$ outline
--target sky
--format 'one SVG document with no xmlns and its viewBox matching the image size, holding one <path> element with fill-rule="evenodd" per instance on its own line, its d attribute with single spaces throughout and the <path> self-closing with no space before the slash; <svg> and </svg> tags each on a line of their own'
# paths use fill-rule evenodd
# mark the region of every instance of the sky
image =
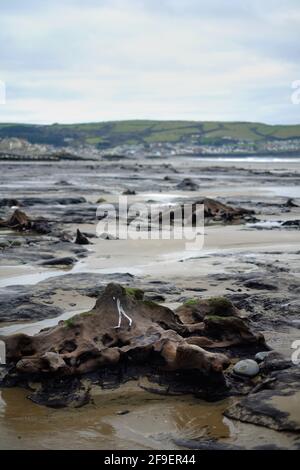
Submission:
<svg viewBox="0 0 300 470">
<path fill-rule="evenodd" d="M 294 0 L 121 0 L 11 0 L 0 2 L 0 87 L 6 86 L 6 104 L 0 104 L 0 122 L 48 123 L 59 122 L 67 123 L 133 119 L 167 119 L 249 121 L 287 124 L 300 123 L 300 104 L 293 104 L 291 97 L 293 92 L 292 84 L 300 79 L 300 0 Z"/>
</svg>

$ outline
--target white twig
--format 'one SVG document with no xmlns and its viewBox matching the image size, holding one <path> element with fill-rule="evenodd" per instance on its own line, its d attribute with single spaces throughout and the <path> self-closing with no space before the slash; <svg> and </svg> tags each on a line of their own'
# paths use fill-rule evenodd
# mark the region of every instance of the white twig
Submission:
<svg viewBox="0 0 300 470">
<path fill-rule="evenodd" d="M 118 325 L 115 327 L 113 328 L 120 328 L 122 319 L 122 314 L 125 318 L 126 317 L 129 322 L 129 328 L 132 324 L 132 319 L 127 315 L 122 306 L 119 299 L 117 299 L 117 305 L 119 317 Z M 115 297 L 113 297 L 113 300 L 115 300 Z"/>
</svg>

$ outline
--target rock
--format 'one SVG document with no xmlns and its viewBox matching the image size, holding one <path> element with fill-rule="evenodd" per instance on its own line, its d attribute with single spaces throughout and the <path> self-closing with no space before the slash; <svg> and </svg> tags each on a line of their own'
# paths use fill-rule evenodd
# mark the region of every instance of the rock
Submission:
<svg viewBox="0 0 300 470">
<path fill-rule="evenodd" d="M 199 189 L 199 188 L 198 184 L 194 182 L 191 178 L 186 178 L 181 181 L 181 182 L 177 184 L 176 188 L 180 190 L 189 191 L 195 191 Z"/>
<path fill-rule="evenodd" d="M 208 198 L 204 198 L 192 203 L 192 211 L 191 220 L 189 220 L 189 217 L 184 217 L 187 224 L 195 225 L 197 221 L 197 214 L 201 221 L 202 209 L 203 205 L 204 219 L 208 221 L 227 223 L 242 223 L 256 220 L 254 216 L 254 211 L 239 207 L 235 208 L 225 204 L 213 199 Z M 179 214 L 182 218 L 182 214 L 184 211 L 184 205 L 182 205 Z"/>
<path fill-rule="evenodd" d="M 292 363 L 290 359 L 286 359 L 283 355 L 275 351 L 270 351 L 266 356 L 260 366 L 260 369 L 263 373 L 268 374 L 271 372 L 281 370 L 287 369 L 291 367 L 292 367 Z"/>
<path fill-rule="evenodd" d="M 274 284 L 269 283 L 264 281 L 263 279 L 257 278 L 255 279 L 251 279 L 247 280 L 244 282 L 244 286 L 251 289 L 262 290 L 274 291 L 278 290 L 278 287 Z"/>
<path fill-rule="evenodd" d="M 206 315 L 229 316 L 238 316 L 240 313 L 238 309 L 233 305 L 231 301 L 224 297 L 213 297 L 208 299 L 201 299 L 193 298 L 186 301 L 181 306 L 176 309 L 177 314 L 184 323 L 193 323 L 196 321 L 203 321 Z"/>
<path fill-rule="evenodd" d="M 136 195 L 136 191 L 134 190 L 128 189 L 122 192 L 124 193 L 121 194 L 126 195 Z"/>
<path fill-rule="evenodd" d="M 264 361 L 264 360 L 267 356 L 271 354 L 271 351 L 263 351 L 256 353 L 255 358 L 255 359 L 257 362 L 261 362 Z"/>
<path fill-rule="evenodd" d="M 75 243 L 83 245 L 90 244 L 90 242 L 87 237 L 83 234 L 81 233 L 79 229 L 77 229 Z"/>
<path fill-rule="evenodd" d="M 273 373 L 272 377 L 277 379 L 268 385 L 270 389 L 250 394 L 239 402 L 229 407 L 224 413 L 227 417 L 281 431 L 285 431 L 300 432 L 300 415 L 299 411 L 300 389 L 300 372 L 299 367 L 293 367 L 290 369 Z"/>
<path fill-rule="evenodd" d="M 108 284 L 101 292 L 95 306 L 91 311 L 77 315 L 59 323 L 56 327 L 48 328 L 33 336 L 18 334 L 0 338 L 6 342 L 7 361 L 22 382 L 31 378 L 33 374 L 43 382 L 44 389 L 52 396 L 51 402 L 56 403 L 58 386 L 54 395 L 48 391 L 55 373 L 62 377 L 79 377 L 88 374 L 96 374 L 100 383 L 111 375 L 116 386 L 123 381 L 149 375 L 153 384 L 150 388 L 161 393 L 192 393 L 206 399 L 222 398 L 227 393 L 228 387 L 223 372 L 231 362 L 224 352 L 231 346 L 258 346 L 264 342 L 262 335 L 252 333 L 245 321 L 237 316 L 219 316 L 205 314 L 202 322 L 184 323 L 177 313 L 144 297 L 144 293 L 141 289 L 130 287 L 125 288 L 117 284 Z M 209 306 L 208 313 L 215 312 L 222 305 L 227 307 L 230 314 L 238 313 L 230 302 L 225 304 L 212 302 Z M 205 348 L 222 348 L 222 353 L 208 352 Z M 57 278 L 51 281 L 59 287 L 65 285 Z M 74 275 L 70 279 L 74 288 Z M 42 396 L 45 401 L 45 392 Z"/>
<path fill-rule="evenodd" d="M 51 378 L 53 380 L 42 383 L 41 387 L 29 395 L 28 398 L 35 403 L 53 408 L 60 408 L 64 407 L 79 408 L 90 402 L 89 387 L 81 383 L 80 379 L 71 377 L 61 377 L 59 378 Z"/>
<path fill-rule="evenodd" d="M 152 293 L 154 294 L 147 294 L 145 301 L 146 300 L 157 302 L 164 302 L 166 301 L 166 297 L 164 295 L 156 293 Z"/>
<path fill-rule="evenodd" d="M 80 294 L 89 297 L 96 298 L 103 293 L 106 284 L 114 280 L 125 283 L 132 283 L 134 276 L 128 273 L 97 274 L 93 273 L 72 273 L 63 275 L 52 277 L 33 285 L 19 286 L 11 286 L 0 289 L 0 321 L 6 322 L 28 320 L 40 320 L 57 317 L 63 313 L 62 309 L 54 305 L 46 305 L 45 302 L 59 291 L 72 296 L 73 293 Z"/>
<path fill-rule="evenodd" d="M 282 223 L 282 227 L 290 227 L 294 228 L 293 227 L 297 228 L 300 227 L 300 219 L 296 219 L 298 220 L 288 220 Z"/>
<path fill-rule="evenodd" d="M 236 374 L 245 376 L 252 377 L 256 376 L 259 372 L 259 367 L 256 361 L 255 361 L 251 359 L 246 359 L 238 362 L 234 365 L 233 370 Z"/>
<path fill-rule="evenodd" d="M 16 209 L 9 219 L 5 221 L 0 221 L 0 226 L 8 227 L 14 229 L 22 231 L 25 230 L 29 230 L 31 227 L 31 222 L 29 218 L 25 213 L 18 209 Z"/>
<path fill-rule="evenodd" d="M 64 325 L 56 327 L 44 333 L 31 337 L 24 335 L 17 335 L 5 338 L 7 345 L 7 357 L 13 359 L 22 358 L 23 361 L 30 360 L 30 368 L 35 361 L 36 371 L 45 372 L 41 365 L 41 360 L 46 352 L 56 350 L 65 361 L 69 374 L 75 374 L 96 368 L 101 365 L 118 363 L 122 355 L 132 353 L 136 350 L 155 351 L 163 358 L 167 367 L 176 370 L 194 367 L 209 371 L 210 370 L 220 371 L 228 362 L 227 358 L 222 355 L 209 353 L 193 345 L 184 344 L 184 340 L 180 335 L 180 331 L 184 331 L 184 327 L 171 310 L 149 301 L 137 300 L 136 296 L 126 294 L 125 289 L 118 285 L 109 284 L 102 296 L 98 298 L 95 308 L 87 314 L 77 315 L 66 321 Z M 118 329 L 114 328 L 118 323 L 118 310 L 116 299 L 120 300 L 122 306 L 133 321 L 133 325 L 129 327 L 128 319 L 124 318 L 122 327 Z M 26 350 L 36 351 L 29 358 L 23 357 L 25 342 Z M 73 357 L 77 359 L 77 366 L 69 366 L 69 360 Z M 149 329 L 149 334 L 145 334 Z"/>
<path fill-rule="evenodd" d="M 25 212 L 21 211 L 20 209 L 16 209 L 12 215 L 6 220 L 0 220 L 0 227 L 4 227 L 19 231 L 34 231 L 41 234 L 46 234 L 51 232 L 51 227 L 49 223 L 45 220 L 41 218 L 40 219 L 32 220 L 27 216 Z"/>
<path fill-rule="evenodd" d="M 50 371 L 54 372 L 65 369 L 66 365 L 64 361 L 58 353 L 48 351 L 41 358 L 46 364 L 49 368 Z"/>
<path fill-rule="evenodd" d="M 70 257 L 64 257 L 60 258 L 55 258 L 46 260 L 40 263 L 41 265 L 52 266 L 61 265 L 68 266 L 72 265 L 76 263 L 76 258 Z"/>
<path fill-rule="evenodd" d="M 299 207 L 294 201 L 292 198 L 289 198 L 284 205 L 287 207 L 291 208 L 298 207 Z"/>
<path fill-rule="evenodd" d="M 4 199 L 0 199 L 0 207 L 7 207 L 20 206 L 20 204 L 18 200 L 17 199 L 3 198 Z"/>
<path fill-rule="evenodd" d="M 238 222 L 242 220 L 246 217 L 248 222 L 249 218 L 253 220 L 254 211 L 246 209 L 240 207 L 234 208 L 230 206 L 210 198 L 205 198 L 197 202 L 196 204 L 204 204 L 204 217 L 208 219 L 219 220 L 226 222 Z"/>
<path fill-rule="evenodd" d="M 19 199 L 23 206 L 46 205 L 66 205 L 81 204 L 86 203 L 86 199 L 83 197 L 35 197 L 32 196 L 28 197 Z"/>
</svg>

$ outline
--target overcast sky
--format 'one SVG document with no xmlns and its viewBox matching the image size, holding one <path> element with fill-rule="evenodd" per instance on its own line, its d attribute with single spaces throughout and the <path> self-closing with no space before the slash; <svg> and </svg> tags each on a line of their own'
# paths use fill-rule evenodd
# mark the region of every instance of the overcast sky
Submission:
<svg viewBox="0 0 300 470">
<path fill-rule="evenodd" d="M 0 2 L 0 80 L 6 82 L 6 104 L 0 104 L 0 121 L 42 123 L 95 121 L 142 118 L 159 119 L 226 120 L 261 121 L 271 123 L 300 123 L 300 106 L 291 103 L 292 82 L 300 79 L 300 0 L 41 0 L 10 0 Z"/>
</svg>

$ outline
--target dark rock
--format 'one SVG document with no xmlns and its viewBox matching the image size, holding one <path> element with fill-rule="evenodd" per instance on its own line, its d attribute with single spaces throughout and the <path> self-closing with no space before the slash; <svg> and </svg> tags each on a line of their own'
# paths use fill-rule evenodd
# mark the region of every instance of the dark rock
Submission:
<svg viewBox="0 0 300 470">
<path fill-rule="evenodd" d="M 270 351 L 264 359 L 260 365 L 260 369 L 262 373 L 269 374 L 270 372 L 287 369 L 293 366 L 291 360 L 289 360 L 285 358 L 279 353 L 275 351 Z"/>
<path fill-rule="evenodd" d="M 256 393 L 252 393 L 227 409 L 224 414 L 230 418 L 263 426 L 282 431 L 287 431 L 300 432 L 300 426 L 299 404 L 300 396 L 300 371 L 298 367 L 292 367 L 290 369 L 273 373 L 272 377 L 276 379 L 269 384 L 269 390 L 263 390 Z"/>
<path fill-rule="evenodd" d="M 128 189 L 122 192 L 124 193 L 121 194 L 126 195 L 136 195 L 136 191 L 134 190 Z"/>
<path fill-rule="evenodd" d="M 25 213 L 18 209 L 16 209 L 12 215 L 6 220 L 0 220 L 0 227 L 8 228 L 19 231 L 34 231 L 41 234 L 46 234 L 51 232 L 51 227 L 47 221 L 41 218 L 34 220 L 30 219 Z"/>
<path fill-rule="evenodd" d="M 300 227 L 300 219 L 296 219 L 298 220 L 288 220 L 282 223 L 282 227 L 293 227 L 297 228 Z"/>
<path fill-rule="evenodd" d="M 292 198 L 290 198 L 286 201 L 285 206 L 290 208 L 299 207 L 294 201 Z"/>
<path fill-rule="evenodd" d="M 82 385 L 82 384 L 78 378 L 62 377 L 43 382 L 40 388 L 39 388 L 27 397 L 36 404 L 47 406 L 53 408 L 71 407 L 76 408 L 82 407 L 90 401 L 89 391 L 87 387 Z"/>
<path fill-rule="evenodd" d="M 195 191 L 199 189 L 199 185 L 190 178 L 186 178 L 181 181 L 181 182 L 177 184 L 176 188 L 180 190 L 189 191 Z"/>
<path fill-rule="evenodd" d="M 247 280 L 244 282 L 244 286 L 251 289 L 262 290 L 266 290 L 273 291 L 278 290 L 278 287 L 276 285 L 266 282 L 262 279 L 257 278 L 255 279 L 251 279 Z"/>
<path fill-rule="evenodd" d="M 18 200 L 17 199 L 3 198 L 4 199 L 0 199 L 0 207 L 5 207 L 20 206 L 20 204 Z"/>
<path fill-rule="evenodd" d="M 41 265 L 52 266 L 61 265 L 68 266 L 72 265 L 76 263 L 76 258 L 68 257 L 61 257 L 63 258 L 58 258 L 50 259 L 43 261 L 40 263 Z"/>
<path fill-rule="evenodd" d="M 66 205 L 81 204 L 86 203 L 86 199 L 83 197 L 34 197 L 30 196 L 32 197 L 21 198 L 20 200 L 23 206 L 45 205 Z"/>
<path fill-rule="evenodd" d="M 77 229 L 75 243 L 83 245 L 90 244 L 90 242 L 87 237 L 83 234 L 81 233 L 79 229 Z"/>
</svg>

